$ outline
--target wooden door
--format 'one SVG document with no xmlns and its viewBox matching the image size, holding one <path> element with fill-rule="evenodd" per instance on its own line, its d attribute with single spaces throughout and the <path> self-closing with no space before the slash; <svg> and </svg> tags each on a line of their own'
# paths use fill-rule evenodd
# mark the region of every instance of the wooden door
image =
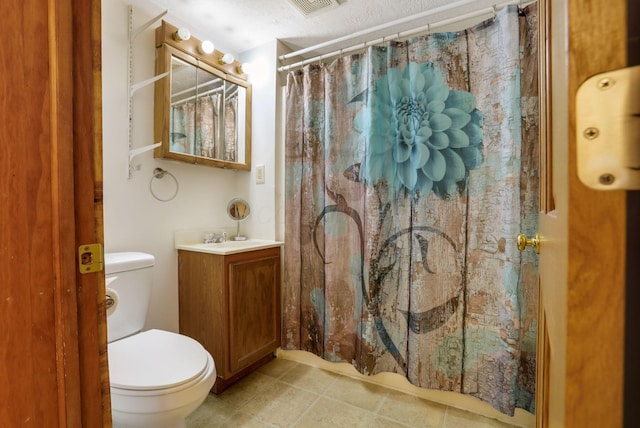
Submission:
<svg viewBox="0 0 640 428">
<path fill-rule="evenodd" d="M 542 63 L 547 72 L 547 99 L 542 110 L 548 126 L 542 128 L 547 150 L 543 158 L 548 169 L 543 175 L 542 213 L 540 223 L 542 241 L 540 258 L 541 308 L 539 331 L 539 360 L 537 409 L 537 426 L 558 428 L 623 427 L 623 403 L 626 195 L 623 191 L 607 192 L 591 190 L 578 181 L 576 170 L 575 94 L 580 84 L 591 75 L 626 66 L 626 0 L 546 0 L 541 15 L 541 43 L 547 50 L 547 55 L 542 55 Z"/>
<path fill-rule="evenodd" d="M 36 1 L 32 0 L 1 0 L 0 7 L 6 36 L 0 46 L 0 113 L 2 128 L 0 135 L 0 222 L 2 229 L 0 241 L 0 389 L 0 427 L 96 427 L 110 424 L 108 371 L 106 364 L 106 334 L 104 315 L 103 273 L 79 276 L 76 264 L 78 243 L 102 242 L 100 115 L 100 2 L 81 0 Z"/>
</svg>

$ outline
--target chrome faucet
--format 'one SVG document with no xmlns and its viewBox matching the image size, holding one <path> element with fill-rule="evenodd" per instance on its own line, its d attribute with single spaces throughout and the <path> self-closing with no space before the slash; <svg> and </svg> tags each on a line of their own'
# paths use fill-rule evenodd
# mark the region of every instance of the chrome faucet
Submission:
<svg viewBox="0 0 640 428">
<path fill-rule="evenodd" d="M 204 242 L 205 244 L 226 242 L 226 232 L 219 233 L 215 232 L 206 232 L 204 236 Z"/>
</svg>

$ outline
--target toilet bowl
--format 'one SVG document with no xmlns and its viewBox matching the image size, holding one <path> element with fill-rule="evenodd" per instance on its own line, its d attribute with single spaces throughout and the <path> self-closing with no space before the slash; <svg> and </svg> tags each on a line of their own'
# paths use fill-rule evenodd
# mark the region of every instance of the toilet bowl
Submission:
<svg viewBox="0 0 640 428">
<path fill-rule="evenodd" d="M 215 363 L 210 354 L 195 340 L 184 335 L 156 329 L 141 332 L 150 294 L 150 276 L 148 272 L 154 261 L 153 256 L 143 253 L 106 253 L 105 260 L 107 279 L 107 300 L 112 302 L 108 311 L 108 354 L 113 426 L 117 428 L 149 427 L 158 428 L 185 428 L 185 418 L 201 405 L 214 384 L 216 377 Z"/>
<path fill-rule="evenodd" d="M 173 428 L 184 427 L 184 419 L 203 402 L 214 383 L 216 375 L 214 361 L 199 343 L 189 337 L 161 330 L 149 330 L 117 341 L 109 344 L 109 367 L 111 390 L 112 416 L 115 427 L 142 427 Z"/>
</svg>

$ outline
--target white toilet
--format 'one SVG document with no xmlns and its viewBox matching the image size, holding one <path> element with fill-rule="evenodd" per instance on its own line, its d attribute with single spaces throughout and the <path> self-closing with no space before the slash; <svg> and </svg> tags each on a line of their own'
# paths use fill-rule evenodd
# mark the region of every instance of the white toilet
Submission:
<svg viewBox="0 0 640 428">
<path fill-rule="evenodd" d="M 151 269 L 155 261 L 153 255 L 137 252 L 105 253 L 105 264 L 107 291 L 108 356 L 113 423 L 116 428 L 132 427 L 185 428 L 185 418 L 203 402 L 215 382 L 216 370 L 212 356 L 195 340 L 183 335 L 160 330 L 141 331 L 145 321 L 151 290 Z"/>
</svg>

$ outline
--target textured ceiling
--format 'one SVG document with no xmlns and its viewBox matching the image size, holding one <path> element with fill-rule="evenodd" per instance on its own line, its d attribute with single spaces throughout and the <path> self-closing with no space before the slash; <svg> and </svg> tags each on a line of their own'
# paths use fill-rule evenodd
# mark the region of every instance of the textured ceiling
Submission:
<svg viewBox="0 0 640 428">
<path fill-rule="evenodd" d="M 462 5 L 452 10 L 444 11 L 433 16 L 369 34 L 358 39 L 324 49 L 325 52 L 338 49 L 426 24 L 429 20 L 446 19 L 469 10 L 474 10 L 493 5 L 497 0 L 338 0 L 340 6 L 305 16 L 287 0 L 132 0 L 132 4 L 151 13 L 157 13 L 166 9 L 169 13 L 163 18 L 177 26 L 187 26 L 197 38 L 210 38 L 220 50 L 238 54 L 277 38 L 294 50 L 307 47 L 400 20 L 432 9 L 441 10 L 444 5 Z"/>
</svg>

